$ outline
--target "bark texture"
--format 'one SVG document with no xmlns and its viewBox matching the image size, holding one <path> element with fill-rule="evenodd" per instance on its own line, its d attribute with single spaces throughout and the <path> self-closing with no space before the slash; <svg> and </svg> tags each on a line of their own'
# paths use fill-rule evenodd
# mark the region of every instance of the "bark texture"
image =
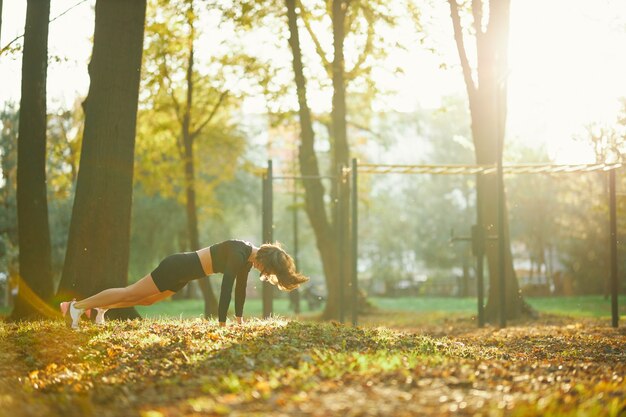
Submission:
<svg viewBox="0 0 626 417">
<path fill-rule="evenodd" d="M 20 111 L 19 118 L 17 181 L 17 205 L 18 223 L 20 288 L 10 319 L 16 320 L 46 317 L 45 303 L 49 302 L 53 294 L 53 284 L 51 264 L 51 242 L 49 228 L 45 166 L 46 152 L 46 94 L 48 25 L 50 10 L 50 0 L 28 0 L 24 41 Z"/>
<path fill-rule="evenodd" d="M 488 20 L 486 24 L 484 15 L 485 5 L 481 0 L 473 0 L 471 4 L 474 26 L 476 46 L 476 70 L 471 68 L 467 55 L 457 0 L 449 0 L 451 15 L 457 48 L 461 62 L 468 96 L 472 123 L 472 132 L 475 148 L 476 164 L 494 165 L 501 159 L 504 143 L 507 106 L 508 51 L 510 0 L 488 1 Z M 498 197 L 500 192 L 505 193 L 495 175 L 480 176 L 477 186 L 479 198 L 478 206 L 488 235 L 498 235 Z M 504 259 L 505 265 L 506 316 L 510 319 L 519 317 L 525 311 L 525 304 L 519 292 L 519 287 L 513 266 L 506 208 L 503 224 L 506 250 Z M 497 321 L 500 308 L 499 253 L 497 241 L 491 240 L 486 242 L 486 252 L 490 281 L 487 304 L 485 309 L 486 319 L 492 322 Z"/>
<path fill-rule="evenodd" d="M 194 54 L 194 40 L 195 34 L 193 24 L 194 23 L 190 22 L 189 55 L 186 76 L 187 91 L 185 111 L 183 117 L 182 127 L 183 149 L 182 151 L 184 163 L 186 196 L 186 204 L 187 230 L 189 238 L 190 250 L 196 250 L 200 249 L 198 225 L 196 195 L 194 153 L 194 140 L 195 136 L 198 132 L 192 134 L 191 127 L 191 111 L 193 104 L 194 85 L 193 80 Z M 210 284 L 208 278 L 202 278 L 199 283 L 205 302 L 204 314 L 207 318 L 213 316 L 217 317 L 218 311 L 218 305 L 216 297 Z"/>
<path fill-rule="evenodd" d="M 305 192 L 305 210 L 315 234 L 317 247 L 321 257 L 329 295 L 327 303 L 331 308 L 325 310 L 324 314 L 326 318 L 329 312 L 334 313 L 337 301 L 334 296 L 337 292 L 338 267 L 337 248 L 337 240 L 327 213 L 324 201 L 325 192 L 321 179 L 317 178 L 311 178 L 303 181 Z M 314 147 L 315 139 L 311 115 L 306 96 L 306 80 L 304 76 L 296 9 L 295 0 L 286 0 L 288 23 L 290 36 L 289 42 L 293 57 L 293 64 L 299 107 L 299 116 L 301 128 L 301 143 L 299 147 L 299 158 L 301 174 L 305 177 L 315 177 L 320 175 L 318 162 Z"/>
<path fill-rule="evenodd" d="M 135 142 L 136 122 L 146 4 L 146 0 L 98 0 L 96 4 L 96 17 L 93 53 L 89 68 L 91 82 L 87 98 L 83 104 L 85 112 L 85 125 L 79 171 L 65 263 L 59 293 L 65 298 L 72 296 L 79 298 L 89 296 L 106 288 L 127 286 L 133 177 L 133 159 Z M 110 317 L 126 318 L 139 316 L 134 309 L 122 309 L 109 312 Z"/>
</svg>

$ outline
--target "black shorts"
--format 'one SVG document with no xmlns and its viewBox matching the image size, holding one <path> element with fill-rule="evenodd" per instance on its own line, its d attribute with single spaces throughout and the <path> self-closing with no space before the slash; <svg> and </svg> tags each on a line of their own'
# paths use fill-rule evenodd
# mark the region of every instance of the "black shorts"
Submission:
<svg viewBox="0 0 626 417">
<path fill-rule="evenodd" d="M 167 290 L 176 292 L 183 288 L 189 281 L 201 278 L 206 276 L 199 257 L 196 252 L 185 252 L 168 256 L 160 262 L 151 274 L 154 282 L 158 289 L 162 292 Z"/>
</svg>

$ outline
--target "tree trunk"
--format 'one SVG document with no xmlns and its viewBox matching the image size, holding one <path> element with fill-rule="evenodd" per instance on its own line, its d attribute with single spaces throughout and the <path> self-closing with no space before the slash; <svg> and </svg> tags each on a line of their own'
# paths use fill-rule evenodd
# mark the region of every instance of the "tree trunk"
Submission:
<svg viewBox="0 0 626 417">
<path fill-rule="evenodd" d="M 336 303 L 331 301 L 337 293 L 338 266 L 336 237 L 329 222 L 324 203 L 324 188 L 319 178 L 311 178 L 303 181 L 305 192 L 305 210 L 314 231 L 318 250 L 320 254 L 328 290 L 327 304 L 333 304 L 331 308 L 325 311 L 324 316 L 328 317 L 327 312 L 335 313 Z M 289 30 L 290 34 L 289 41 L 293 57 L 293 66 L 299 106 L 299 116 L 301 128 L 301 143 L 299 149 L 299 158 L 301 174 L 308 177 L 319 177 L 319 168 L 314 146 L 315 140 L 311 116 L 306 97 L 306 81 L 304 76 L 297 21 L 297 16 L 295 8 L 295 0 L 286 0 Z"/>
<path fill-rule="evenodd" d="M 464 252 L 463 256 L 462 275 L 462 279 L 460 285 L 459 293 L 459 297 L 466 298 L 464 297 L 469 297 L 470 290 L 469 288 L 470 274 L 470 270 L 471 256 L 468 252 Z"/>
<path fill-rule="evenodd" d="M 197 214 L 195 182 L 194 149 L 194 140 L 191 131 L 191 111 L 193 103 L 193 91 L 194 41 L 195 33 L 192 19 L 190 21 L 189 54 L 187 71 L 186 75 L 187 89 L 186 106 L 182 126 L 183 143 L 186 197 L 186 206 L 187 224 L 190 248 L 193 251 L 200 249 Z M 208 278 L 203 278 L 199 282 L 205 303 L 204 312 L 206 318 L 218 315 L 218 303 Z"/>
<path fill-rule="evenodd" d="M 0 33 L 1 35 L 2 23 L 2 16 L 3 4 L 3 0 L 0 0 Z M 0 46 L 2 45 L 1 38 L 0 39 Z"/>
<path fill-rule="evenodd" d="M 520 293 L 517 278 L 513 266 L 512 254 L 510 248 L 510 240 L 508 222 L 508 216 L 505 210 L 504 229 L 505 245 L 506 249 L 505 256 L 505 298 L 506 318 L 511 319 L 518 318 L 522 314 L 524 304 Z M 488 297 L 485 309 L 485 316 L 488 321 L 494 323 L 498 322 L 500 307 L 499 250 L 497 240 L 491 240 L 486 243 L 486 255 L 489 273 L 489 286 Z M 482 205 L 483 219 L 487 229 L 487 234 L 491 236 L 498 236 L 497 207 L 498 190 L 495 176 L 483 178 L 484 198 Z M 494 184 L 484 184 L 490 181 Z"/>
<path fill-rule="evenodd" d="M 348 2 L 344 0 L 333 0 L 332 9 L 333 42 L 334 56 L 332 64 L 332 81 L 333 87 L 332 110 L 332 131 L 334 158 L 334 166 L 337 170 L 336 175 L 342 175 L 339 171 L 340 166 L 348 167 L 350 155 L 347 135 L 346 116 L 347 111 L 346 106 L 345 62 L 344 57 L 345 23 Z M 343 305 L 346 313 L 352 308 L 350 292 L 350 273 L 351 263 L 348 255 L 338 260 L 338 271 L 337 278 L 332 280 L 328 288 L 329 295 L 323 316 L 327 318 L 339 318 L 339 306 Z M 350 254 L 349 231 L 347 224 L 350 208 L 348 204 L 339 204 L 338 210 L 335 210 L 334 223 L 335 234 L 340 238 L 338 244 L 342 245 L 341 253 Z M 340 193 L 344 197 L 349 194 L 349 188 L 342 182 L 340 191 L 334 186 L 332 196 L 334 201 L 338 201 Z M 339 287 L 343 284 L 343 288 Z"/>
<path fill-rule="evenodd" d="M 346 0 L 333 0 L 332 9 L 334 60 L 332 64 L 332 81 L 333 87 L 332 110 L 331 118 L 332 120 L 332 129 L 334 144 L 334 154 L 335 166 L 342 164 L 348 165 L 349 161 L 349 148 L 347 138 L 346 116 L 345 79 L 344 74 L 345 68 L 344 57 L 345 21 L 347 4 Z"/>
<path fill-rule="evenodd" d="M 488 24 L 484 26 L 483 1 L 472 2 L 477 58 L 476 80 L 467 58 L 457 0 L 449 0 L 454 31 L 469 100 L 472 123 L 472 129 L 477 163 L 495 165 L 501 158 L 504 141 L 507 112 L 507 97 L 508 51 L 510 0 L 504 0 L 488 3 Z M 495 175 L 482 175 L 477 184 L 480 200 L 478 206 L 488 235 L 498 235 L 498 205 L 499 191 L 506 195 Z M 513 266 L 508 225 L 508 217 L 505 210 L 504 222 L 505 252 L 505 264 L 506 316 L 511 319 L 519 317 L 523 311 L 525 304 L 519 292 L 519 287 Z M 485 312 L 487 321 L 496 322 L 500 311 L 499 253 L 497 241 L 487 241 L 486 250 L 490 280 L 488 299 Z"/>
<path fill-rule="evenodd" d="M 27 6 L 22 73 L 22 90 L 19 119 L 17 182 L 18 233 L 19 245 L 19 268 L 21 279 L 19 285 L 19 292 L 10 318 L 16 320 L 42 317 L 46 316 L 45 302 L 50 302 L 54 291 L 53 286 L 51 263 L 51 247 L 48 214 L 45 165 L 46 147 L 46 94 L 48 26 L 50 7 L 50 0 L 29 0 Z"/>
<path fill-rule="evenodd" d="M 74 296 L 81 298 L 92 295 L 106 288 L 127 286 L 133 175 L 133 160 L 146 2 L 145 0 L 98 0 L 96 4 L 96 16 L 93 53 L 89 68 L 91 82 L 87 98 L 83 104 L 85 113 L 85 124 L 80 163 L 64 268 L 59 293 L 62 297 Z M 122 309 L 109 312 L 112 318 L 128 318 L 139 317 L 135 309 Z"/>
</svg>

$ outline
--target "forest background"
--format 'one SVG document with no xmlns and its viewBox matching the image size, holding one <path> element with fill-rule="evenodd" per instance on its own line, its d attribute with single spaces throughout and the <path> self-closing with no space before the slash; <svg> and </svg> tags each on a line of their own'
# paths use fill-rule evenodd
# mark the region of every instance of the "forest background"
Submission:
<svg viewBox="0 0 626 417">
<path fill-rule="evenodd" d="M 184 131 L 180 109 L 189 69 L 196 93 L 193 111 L 196 131 L 186 131 L 196 140 L 198 239 L 202 246 L 233 237 L 261 241 L 261 183 L 257 169 L 273 158 L 278 173 L 293 173 L 299 134 L 286 23 L 268 14 L 259 21 L 249 21 L 226 8 L 207 8 L 197 1 L 191 15 L 178 13 L 184 3 L 149 1 L 146 25 L 135 160 L 129 281 L 138 279 L 169 253 L 190 249 L 185 203 L 184 162 L 178 143 Z M 625 130 L 626 62 L 618 46 L 626 44 L 626 10 L 615 0 L 598 5 L 583 0 L 539 6 L 539 2 L 514 3 L 511 13 L 509 113 L 504 163 L 581 163 L 621 161 Z M 378 5 L 377 35 L 368 47 L 367 25 L 355 26 L 345 59 L 356 70 L 347 88 L 348 130 L 352 151 L 363 163 L 474 164 L 469 114 L 447 4 L 442 2 L 398 3 L 397 9 Z M 471 258 L 467 245 L 450 245 L 450 230 L 466 235 L 475 217 L 475 179 L 467 177 L 373 176 L 362 182 L 359 268 L 364 287 L 369 293 L 390 295 L 409 290 L 418 294 L 469 295 L 471 286 L 460 284 L 472 279 Z M 512 241 L 520 283 L 527 293 L 596 294 L 607 291 L 608 265 L 608 227 L 605 177 L 596 173 L 565 176 L 510 176 L 506 180 Z M 53 273 L 58 284 L 63 266 L 76 181 L 84 118 L 81 107 L 89 84 L 87 71 L 93 28 L 93 2 L 53 1 L 50 30 L 47 178 Z M 19 39 L 3 48 L 23 31 L 25 4 L 5 2 L 1 37 L 0 76 L 2 83 L 2 160 L 0 269 L 7 275 L 18 268 L 15 180 L 21 46 Z M 320 161 L 325 172 L 332 173 L 330 104 L 332 93 L 326 73 L 331 40 L 327 21 L 319 10 L 307 4 L 302 39 Z M 276 185 L 275 235 L 292 253 L 295 246 L 293 224 L 299 222 L 297 261 L 300 269 L 312 277 L 312 285 L 324 293 L 324 277 L 314 238 L 302 211 L 302 190 L 287 182 Z M 190 49 L 197 60 L 190 69 Z M 620 191 L 626 186 L 620 176 Z"/>
</svg>

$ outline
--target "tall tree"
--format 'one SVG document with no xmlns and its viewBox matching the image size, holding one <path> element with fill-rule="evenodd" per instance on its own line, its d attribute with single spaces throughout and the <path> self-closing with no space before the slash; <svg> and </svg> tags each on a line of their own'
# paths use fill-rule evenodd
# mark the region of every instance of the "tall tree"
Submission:
<svg viewBox="0 0 626 417">
<path fill-rule="evenodd" d="M 501 157 L 504 144 L 507 104 L 508 49 L 509 29 L 510 0 L 503 0 L 484 2 L 480 0 L 472 0 L 470 7 L 471 11 L 476 55 L 475 60 L 471 62 L 465 45 L 468 38 L 465 33 L 457 0 L 448 0 L 450 8 L 455 39 L 468 95 L 472 124 L 472 132 L 477 164 L 496 164 Z M 499 187 L 503 187 L 498 181 L 496 175 L 482 175 L 477 185 L 480 198 L 479 205 L 483 223 L 488 228 L 488 234 L 498 235 L 498 205 Z M 511 318 L 519 317 L 524 311 L 526 305 L 519 291 L 519 286 L 513 267 L 508 224 L 508 219 L 505 213 L 503 225 L 505 241 L 505 265 L 506 317 Z M 499 255 L 498 244 L 492 241 L 486 245 L 490 282 L 488 298 L 485 313 L 488 320 L 495 321 L 498 317 L 500 308 Z"/>
<path fill-rule="evenodd" d="M 64 268 L 59 293 L 70 293 L 82 297 L 91 295 L 105 288 L 126 286 L 127 281 L 135 135 L 146 4 L 146 0 L 97 0 L 96 10 L 93 53 L 89 68 L 91 82 L 87 98 L 83 104 L 85 112 L 85 124 L 80 163 Z M 119 317 L 136 317 L 137 313 L 130 308 L 112 312 Z"/>
<path fill-rule="evenodd" d="M 326 3 L 326 13 L 306 13 L 303 4 L 299 3 L 303 24 L 312 40 L 323 68 L 331 82 L 333 90 L 330 128 L 332 153 L 331 164 L 331 174 L 336 176 L 340 165 L 348 167 L 350 158 L 350 149 L 348 137 L 348 109 L 346 101 L 346 93 L 349 83 L 359 80 L 365 85 L 360 94 L 371 98 L 374 87 L 369 79 L 372 63 L 385 55 L 384 48 L 385 43 L 375 29 L 375 25 L 381 22 L 393 26 L 395 19 L 390 10 L 381 2 L 373 2 L 342 0 L 333 0 Z M 339 215 L 347 220 L 349 209 L 348 205 L 341 206 L 342 213 L 333 209 L 332 221 L 328 219 L 324 209 L 324 190 L 321 183 L 306 187 L 307 182 L 313 184 L 315 180 L 306 180 L 305 185 L 307 214 L 315 232 L 324 268 L 329 297 L 323 314 L 324 318 L 338 318 L 340 304 L 351 307 L 348 288 L 350 263 L 347 258 L 341 263 L 337 257 L 338 247 L 337 235 L 343 234 L 345 246 L 340 252 L 349 254 L 347 234 L 349 229 L 338 230 L 344 222 L 339 221 Z M 332 25 L 332 62 L 327 59 L 328 54 L 313 25 L 330 14 Z M 311 153 L 315 152 L 313 147 L 304 146 L 304 130 L 308 128 L 302 125 L 302 144 L 299 155 L 302 175 L 311 175 L 319 170 L 316 159 L 311 158 Z M 350 32 L 361 41 L 355 41 L 360 48 L 355 51 L 352 67 L 347 70 L 344 53 L 346 38 Z M 290 35 L 293 39 L 297 27 L 297 14 L 289 18 Z M 336 202 L 338 191 L 334 183 L 331 189 L 331 200 Z M 340 282 L 345 284 L 343 293 L 346 298 L 340 299 Z M 298 70 L 294 56 L 294 72 Z M 292 51 L 295 55 L 293 40 L 291 40 Z"/>
<path fill-rule="evenodd" d="M 290 33 L 289 42 L 293 56 L 293 64 L 298 98 L 301 133 L 301 143 L 299 153 L 300 168 L 302 176 L 311 178 L 303 181 L 305 192 L 305 210 L 315 233 L 317 246 L 321 257 L 327 284 L 328 296 L 324 314 L 324 318 L 334 318 L 338 317 L 340 274 L 339 268 L 337 232 L 333 229 L 333 224 L 327 214 L 324 201 L 325 192 L 320 177 L 320 171 L 317 156 L 315 150 L 315 137 L 311 115 L 306 96 L 306 79 L 304 75 L 295 1 L 286 0 L 287 9 L 288 25 Z M 345 157 L 347 160 L 347 137 L 345 129 L 345 89 L 343 93 L 333 92 L 333 133 L 337 134 L 335 140 L 334 167 L 338 160 L 337 139 L 343 140 L 342 147 L 346 153 Z M 333 70 L 343 68 L 343 54 L 342 50 L 343 40 L 336 39 L 333 43 L 339 54 L 334 61 Z M 343 74 L 333 78 L 334 87 L 343 87 Z M 333 28 L 337 27 L 343 30 L 343 23 L 335 24 L 333 20 Z M 343 20 L 338 16 L 333 16 L 333 19 Z"/>
<path fill-rule="evenodd" d="M 2 18 L 3 4 L 3 0 L 0 0 L 0 33 L 1 35 L 2 22 Z M 1 44 L 1 38 L 0 40 L 0 46 Z"/>
<path fill-rule="evenodd" d="M 300 170 L 303 175 L 312 176 L 322 172 L 326 175 L 336 175 L 338 162 L 347 164 L 350 158 L 349 126 L 367 126 L 371 101 L 377 91 L 371 76 L 372 69 L 382 62 L 389 48 L 390 41 L 379 28 L 391 29 L 395 25 L 398 15 L 406 11 L 405 2 L 397 1 L 392 9 L 386 1 L 344 0 L 331 0 L 323 2 L 298 1 L 292 2 L 265 2 L 261 8 L 258 2 L 250 0 L 238 0 L 231 15 L 246 30 L 269 26 L 272 18 L 284 19 L 285 3 L 287 7 L 289 36 L 292 55 L 300 54 L 299 64 L 295 56 L 291 57 L 293 70 L 303 72 L 294 76 L 301 81 L 297 93 L 300 106 L 307 101 L 306 94 L 302 88 L 307 82 L 322 90 L 332 88 L 332 108 L 330 117 L 311 114 L 310 109 L 299 109 L 301 127 Z M 350 263 L 346 259 L 344 272 L 340 272 L 337 246 L 338 226 L 336 210 L 327 206 L 326 201 L 336 201 L 337 191 L 334 183 L 327 192 L 321 180 L 308 179 L 303 182 L 306 196 L 305 208 L 309 221 L 313 227 L 322 263 L 328 291 L 328 300 L 324 313 L 324 318 L 337 318 L 339 309 L 340 275 L 348 273 Z M 329 130 L 330 158 L 326 158 L 323 152 L 315 149 L 315 138 L 312 123 L 321 123 Z M 312 42 L 303 45 L 311 45 L 315 56 L 304 64 L 302 44 L 298 41 L 298 53 L 294 49 L 295 35 L 301 25 Z M 308 114 L 311 126 L 302 117 L 303 112 Z M 359 108 L 359 112 L 349 111 L 350 105 Z M 304 81 L 304 72 L 307 72 L 308 81 Z M 350 101 L 346 100 L 348 90 Z"/>
<path fill-rule="evenodd" d="M 295 0 L 286 0 L 288 24 L 290 34 L 289 41 L 293 57 L 293 65 L 298 101 L 301 132 L 301 141 L 299 153 L 300 168 L 303 176 L 311 176 L 310 180 L 303 181 L 305 192 L 305 209 L 315 233 L 318 249 L 322 258 L 324 273 L 327 278 L 329 298 L 336 293 L 336 285 L 331 286 L 330 282 L 337 281 L 338 270 L 337 248 L 330 222 L 327 216 L 324 201 L 324 189 L 320 179 L 316 178 L 320 175 L 316 152 L 314 148 L 315 138 L 311 114 L 306 95 L 306 80 L 303 67 Z"/>
<path fill-rule="evenodd" d="M 53 294 L 53 285 L 51 267 L 51 248 L 48 215 L 45 162 L 46 158 L 46 95 L 48 24 L 50 9 L 50 0 L 29 0 L 27 6 L 22 73 L 22 85 L 19 122 L 17 183 L 18 230 L 19 246 L 19 269 L 21 278 L 19 295 L 10 317 L 16 320 L 41 316 L 45 314 L 34 307 L 36 301 L 31 294 L 48 302 Z"/>
<path fill-rule="evenodd" d="M 186 201 L 187 234 L 189 242 L 188 249 L 194 251 L 200 249 L 196 197 L 196 171 L 194 161 L 194 141 L 197 136 L 212 119 L 226 94 L 223 94 L 202 123 L 198 126 L 192 126 L 192 109 L 194 102 L 194 43 L 196 39 L 196 14 L 194 7 L 193 0 L 186 0 L 182 5 L 182 13 L 187 29 L 187 37 L 184 49 L 187 53 L 185 77 L 186 94 L 183 103 L 178 103 L 175 95 L 171 95 L 180 123 L 180 136 L 179 149 L 184 167 L 184 182 Z M 217 299 L 207 279 L 202 279 L 200 283 L 205 302 L 205 317 L 217 316 Z"/>
<path fill-rule="evenodd" d="M 198 215 L 198 199 L 211 206 L 216 201 L 201 190 L 213 190 L 215 186 L 233 174 L 233 166 L 242 149 L 241 142 L 227 120 L 232 110 L 231 92 L 224 87 L 224 69 L 237 59 L 237 53 L 227 57 L 204 56 L 196 50 L 196 43 L 201 34 L 199 20 L 201 15 L 193 0 L 168 1 L 156 0 L 150 3 L 146 36 L 145 74 L 144 83 L 150 94 L 144 102 L 147 106 L 141 117 L 150 117 L 153 126 L 142 127 L 142 151 L 151 143 L 152 170 L 163 172 L 165 167 L 171 167 L 172 186 L 177 189 L 169 191 L 161 183 L 157 188 L 160 195 L 172 194 L 183 202 L 185 207 L 186 223 L 186 240 L 183 250 L 196 250 L 201 248 Z M 205 299 L 205 313 L 207 317 L 217 314 L 217 300 L 207 278 L 199 282 Z M 211 172 L 205 168 L 203 173 L 200 161 L 206 161 L 207 155 L 211 160 Z M 157 139 L 144 138 L 144 131 L 152 130 Z"/>
<path fill-rule="evenodd" d="M 350 149 L 348 141 L 347 121 L 344 43 L 346 35 L 346 16 L 351 0 L 332 0 L 333 51 L 332 74 L 331 74 L 333 90 L 331 117 L 332 121 L 332 133 L 334 148 L 333 161 L 339 175 L 340 166 L 349 167 Z M 325 307 L 324 316 L 328 318 L 339 317 L 339 307 L 342 303 L 352 309 L 350 293 L 348 290 L 349 276 L 351 262 L 347 256 L 344 261 L 338 263 L 338 274 L 339 280 L 333 280 L 329 282 L 329 288 L 336 287 L 328 292 L 335 296 L 327 302 Z M 348 219 L 349 204 L 340 204 L 335 212 L 334 225 L 337 235 L 341 234 L 342 236 L 337 243 L 338 247 L 344 241 L 343 247 L 339 248 L 342 253 L 346 254 L 350 253 L 347 222 L 341 222 L 339 218 Z M 335 189 L 333 193 L 337 201 L 339 190 Z M 340 285 L 344 285 L 344 291 L 340 290 Z M 343 292 L 345 299 L 340 299 Z"/>
</svg>

